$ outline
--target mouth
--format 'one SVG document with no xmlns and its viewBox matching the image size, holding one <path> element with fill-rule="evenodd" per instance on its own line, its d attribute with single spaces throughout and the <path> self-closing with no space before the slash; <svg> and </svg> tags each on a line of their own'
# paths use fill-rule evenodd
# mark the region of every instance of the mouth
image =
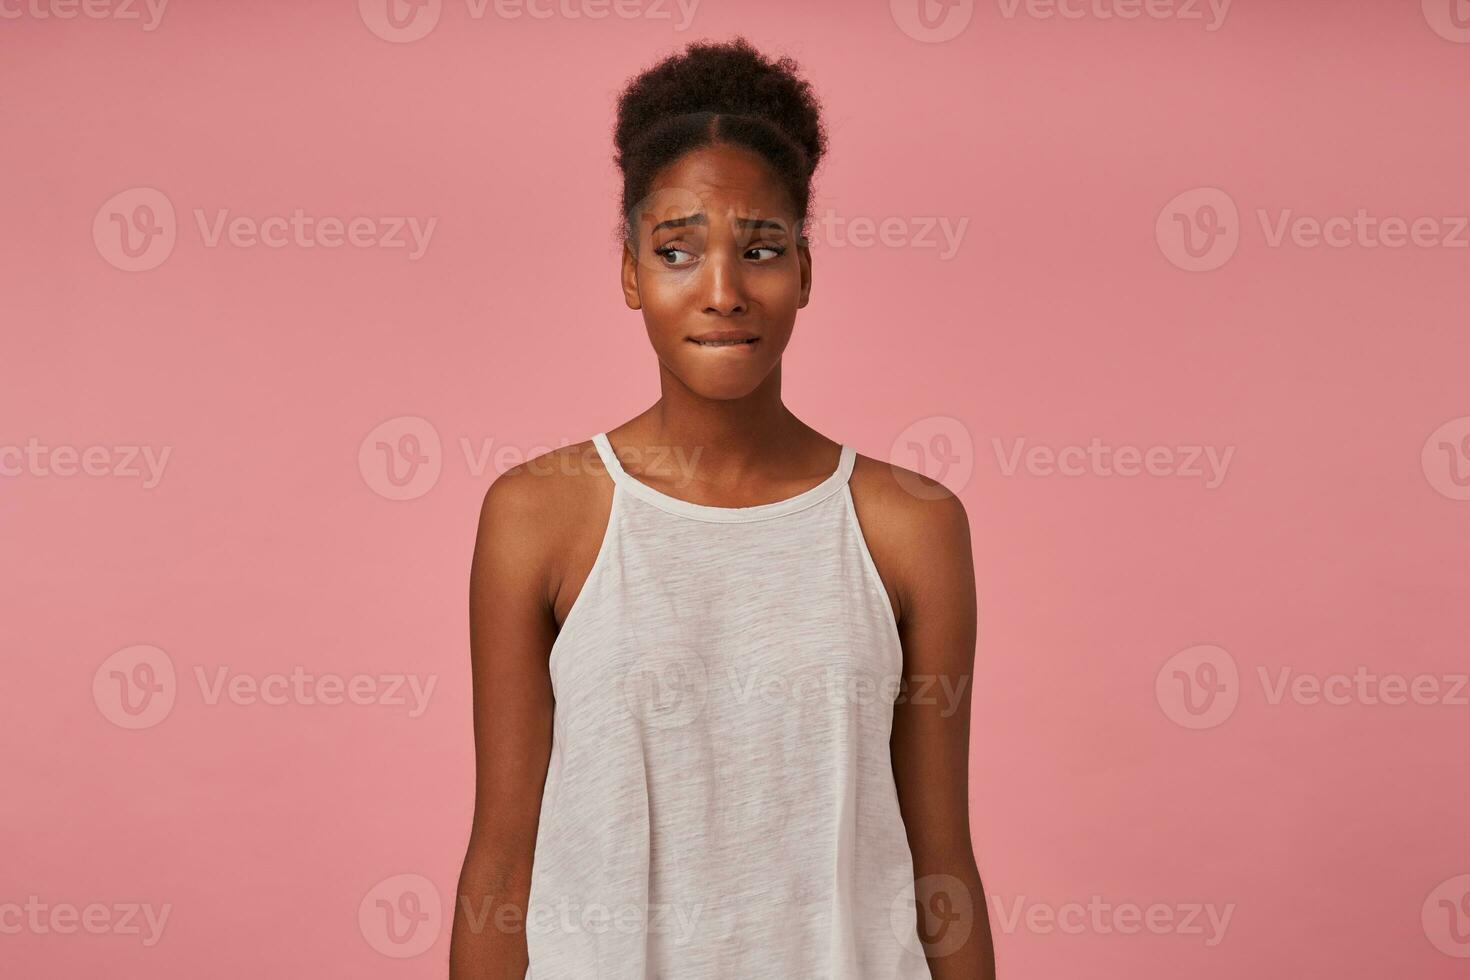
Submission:
<svg viewBox="0 0 1470 980">
<path fill-rule="evenodd" d="M 713 331 L 686 338 L 687 341 L 708 349 L 753 349 L 758 343 L 760 338 L 745 331 Z"/>
</svg>

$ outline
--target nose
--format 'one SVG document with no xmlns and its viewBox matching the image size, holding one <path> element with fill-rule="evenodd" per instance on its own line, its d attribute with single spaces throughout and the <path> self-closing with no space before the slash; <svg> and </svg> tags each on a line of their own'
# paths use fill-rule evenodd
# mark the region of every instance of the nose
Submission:
<svg viewBox="0 0 1470 980">
<path fill-rule="evenodd" d="M 742 272 L 740 265 L 740 255 L 729 249 L 719 249 L 707 254 L 704 268 L 705 312 L 721 316 L 733 316 L 743 314 L 747 309 L 747 298 L 744 292 Z"/>
</svg>

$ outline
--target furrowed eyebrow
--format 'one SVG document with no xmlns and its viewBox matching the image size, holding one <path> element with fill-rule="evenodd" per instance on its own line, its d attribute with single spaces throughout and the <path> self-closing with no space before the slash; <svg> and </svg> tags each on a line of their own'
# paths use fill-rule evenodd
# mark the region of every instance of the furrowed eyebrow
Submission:
<svg viewBox="0 0 1470 980">
<path fill-rule="evenodd" d="M 706 225 L 708 221 L 704 213 L 670 219 L 657 223 L 650 231 L 655 232 L 667 228 L 682 228 L 697 225 Z"/>
<path fill-rule="evenodd" d="M 764 219 L 748 218 L 738 218 L 735 223 L 748 230 L 766 230 L 783 233 L 787 230 L 786 222 L 771 218 Z"/>
<path fill-rule="evenodd" d="M 751 231 L 763 230 L 780 233 L 788 231 L 786 223 L 774 218 L 736 218 L 735 223 L 743 229 Z M 702 213 L 692 215 L 668 219 L 654 225 L 650 232 L 655 233 L 663 229 L 676 229 L 694 226 L 703 226 L 708 224 L 707 216 Z"/>
</svg>

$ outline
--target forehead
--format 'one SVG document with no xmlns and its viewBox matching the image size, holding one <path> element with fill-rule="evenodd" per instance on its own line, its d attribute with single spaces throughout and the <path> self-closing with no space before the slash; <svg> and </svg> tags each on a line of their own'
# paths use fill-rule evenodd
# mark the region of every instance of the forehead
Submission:
<svg viewBox="0 0 1470 980">
<path fill-rule="evenodd" d="M 650 196 L 666 204 L 678 201 L 686 208 L 697 208 L 709 212 L 792 219 L 794 207 L 784 183 L 765 159 L 753 151 L 727 144 L 716 144 L 688 152 L 658 173 L 650 188 Z"/>
</svg>

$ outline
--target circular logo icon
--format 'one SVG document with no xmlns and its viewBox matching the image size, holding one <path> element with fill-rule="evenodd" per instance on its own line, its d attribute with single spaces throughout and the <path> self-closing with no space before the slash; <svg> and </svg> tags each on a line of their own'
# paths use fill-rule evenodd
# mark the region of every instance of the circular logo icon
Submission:
<svg viewBox="0 0 1470 980">
<path fill-rule="evenodd" d="M 691 723 L 703 712 L 708 696 L 708 675 L 703 659 L 691 651 L 672 651 L 665 653 L 648 653 L 623 679 L 623 690 L 625 701 L 631 713 L 649 727 L 665 730 L 681 728 Z"/>
<path fill-rule="evenodd" d="M 1446 421 L 1432 433 L 1423 446 L 1421 460 L 1423 471 L 1431 487 L 1447 498 L 1461 501 L 1470 500 L 1470 415 Z"/>
<path fill-rule="evenodd" d="M 162 192 L 149 187 L 135 187 L 120 192 L 107 200 L 94 215 L 93 240 L 99 254 L 110 264 L 123 271 L 136 272 L 151 270 L 162 264 L 171 254 L 177 240 L 177 224 L 173 205 Z"/>
<path fill-rule="evenodd" d="M 373 887 L 363 898 L 358 911 L 360 931 L 371 947 L 383 955 L 394 958 L 408 958 L 418 956 L 434 945 L 442 929 L 442 906 L 438 890 L 427 878 L 416 874 L 399 874 L 385 879 Z"/>
<path fill-rule="evenodd" d="M 912 888 L 903 888 L 891 905 L 891 922 L 895 935 L 906 949 L 921 956 L 942 957 L 957 951 L 968 941 L 975 924 L 975 902 L 968 889 L 959 879 L 949 875 L 936 874 L 923 876 L 914 882 Z"/>
<path fill-rule="evenodd" d="M 439 435 L 433 425 L 425 419 L 414 416 L 400 416 L 381 423 L 368 434 L 360 446 L 358 459 L 360 472 L 368 487 L 384 498 L 397 501 L 416 499 L 427 493 L 436 485 L 442 471 L 442 450 Z"/>
<path fill-rule="evenodd" d="M 426 36 L 437 26 L 442 12 L 442 0 L 358 0 L 359 13 L 364 23 L 373 34 L 384 40 L 395 43 L 410 43 L 421 39 Z"/>
<path fill-rule="evenodd" d="M 890 11 L 895 24 L 908 36 L 923 43 L 940 43 L 955 38 L 967 28 L 973 16 L 975 0 L 890 0 Z"/>
<path fill-rule="evenodd" d="M 1422 8 L 1425 19 L 1436 34 L 1447 40 L 1458 43 L 1470 43 L 1470 5 L 1463 0 L 1422 0 Z"/>
<path fill-rule="evenodd" d="M 1470 958 L 1470 874 L 1462 874 L 1443 881 L 1425 899 L 1421 914 L 1423 928 L 1426 936 L 1436 949 L 1448 956 L 1459 958 Z"/>
<path fill-rule="evenodd" d="M 172 661 L 162 649 L 149 645 L 135 645 L 117 651 L 104 660 L 95 673 L 92 686 L 93 699 L 100 712 L 107 720 L 120 727 L 133 730 L 150 728 L 162 722 L 171 712 L 177 697 L 176 673 Z"/>
<path fill-rule="evenodd" d="M 709 214 L 703 198 L 697 193 L 687 188 L 672 187 L 655 190 L 630 207 L 625 215 L 627 232 L 632 238 L 632 243 L 638 246 L 637 257 L 639 265 L 652 269 L 667 268 L 665 258 L 642 245 L 651 239 L 660 224 L 680 221 L 694 215 L 703 215 L 712 223 L 716 218 Z"/>
<path fill-rule="evenodd" d="M 1204 729 L 1216 727 L 1228 719 L 1236 708 L 1240 690 L 1238 670 L 1233 657 L 1221 647 L 1212 645 L 1198 645 L 1180 651 L 1167 660 L 1156 676 L 1156 699 L 1165 715 L 1176 724 L 1189 729 Z"/>
<path fill-rule="evenodd" d="M 889 458 L 895 478 L 908 493 L 921 499 L 938 499 L 947 495 L 946 490 L 958 494 L 969 484 L 974 468 L 974 446 L 970 431 L 960 420 L 945 416 L 931 416 L 916 421 L 899 433 L 890 447 Z M 914 475 L 919 474 L 944 485 L 936 488 Z"/>
<path fill-rule="evenodd" d="M 1240 230 L 1238 211 L 1232 197 L 1219 188 L 1203 187 L 1186 191 L 1173 198 L 1160 212 L 1156 221 L 1156 240 L 1164 256 L 1177 267 L 1192 272 L 1210 271 L 1220 268 L 1233 256 L 1239 244 Z"/>
</svg>

